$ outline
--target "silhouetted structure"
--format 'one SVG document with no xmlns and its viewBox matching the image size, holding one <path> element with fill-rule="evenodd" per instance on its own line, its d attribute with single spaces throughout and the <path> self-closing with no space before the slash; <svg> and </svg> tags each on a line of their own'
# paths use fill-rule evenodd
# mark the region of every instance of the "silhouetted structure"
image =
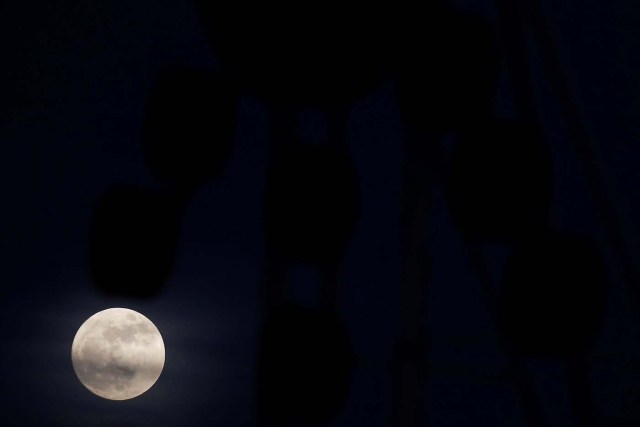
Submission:
<svg viewBox="0 0 640 427">
<path fill-rule="evenodd" d="M 388 40 L 390 32 L 381 31 L 381 27 L 389 23 L 388 4 L 362 3 L 355 1 L 327 1 L 320 3 L 273 1 L 223 2 L 211 0 L 194 0 L 198 13 L 214 47 L 216 55 L 222 62 L 227 73 L 243 92 L 273 102 L 301 106 L 333 106 L 337 103 L 348 103 L 370 90 L 384 74 L 390 45 Z"/>
<path fill-rule="evenodd" d="M 401 328 L 396 347 L 394 362 L 396 411 L 394 426 L 424 426 L 428 419 L 424 406 L 427 390 L 429 365 L 430 327 L 427 322 L 426 304 L 432 267 L 428 238 L 434 200 L 433 188 L 442 182 L 444 163 L 443 137 L 451 132 L 459 132 L 487 121 L 491 114 L 498 77 L 498 56 L 492 29 L 483 18 L 446 7 L 440 1 L 428 4 L 428 11 L 418 10 L 413 6 L 398 7 L 398 22 L 397 47 L 394 51 L 394 68 L 396 80 L 396 99 L 406 127 L 406 137 L 404 145 L 403 183 L 400 225 L 401 261 Z"/>
<path fill-rule="evenodd" d="M 265 192 L 265 236 L 269 246 L 276 250 L 290 263 L 306 262 L 318 266 L 332 265 L 340 261 L 354 232 L 359 213 L 359 196 L 355 170 L 350 157 L 346 151 L 333 146 L 306 144 L 300 144 L 280 148 L 268 175 Z"/>
<path fill-rule="evenodd" d="M 359 190 L 355 169 L 346 144 L 346 114 L 330 115 L 328 119 L 327 139 L 319 144 L 304 143 L 296 133 L 296 116 L 293 110 L 274 108 L 270 117 L 269 158 L 265 191 L 264 225 L 266 250 L 264 283 L 265 323 L 257 382 L 259 422 L 266 425 L 283 425 L 287 422 L 299 422 L 316 425 L 326 423 L 335 418 L 345 404 L 354 362 L 347 335 L 337 310 L 340 269 L 343 257 L 354 232 L 359 215 Z M 299 264 L 311 265 L 320 279 L 320 297 L 316 308 L 295 307 L 287 303 L 289 288 L 296 285 L 288 281 L 286 271 Z M 327 363 L 315 376 L 313 363 Z"/>
<path fill-rule="evenodd" d="M 259 353 L 257 393 L 258 415 L 261 425 L 273 426 L 288 425 L 321 425 L 332 420 L 345 406 L 355 363 L 355 358 L 344 322 L 337 312 L 329 308 L 309 308 L 293 305 L 284 305 L 269 315 L 265 321 Z"/>
<path fill-rule="evenodd" d="M 602 256 L 593 242 L 585 236 L 568 235 L 548 230 L 518 244 L 509 257 L 504 272 L 502 289 L 499 301 L 499 326 L 502 333 L 522 355 L 557 358 L 564 363 L 569 397 L 575 425 L 580 426 L 598 426 L 597 414 L 591 397 L 587 363 L 587 353 L 603 323 L 607 299 L 607 274 Z"/>
<path fill-rule="evenodd" d="M 552 168 L 550 151 L 538 129 L 526 123 L 508 120 L 493 120 L 462 132 L 452 155 L 451 167 L 447 185 L 449 205 L 455 221 L 464 237 L 475 242 L 514 242 L 528 235 L 535 234 L 545 227 L 552 195 Z"/>
<path fill-rule="evenodd" d="M 329 115 L 326 140 L 318 144 L 304 143 L 296 132 L 296 115 L 294 110 L 274 108 L 270 117 L 269 136 L 269 152 L 264 203 L 264 226 L 266 250 L 264 292 L 267 309 L 283 301 L 287 289 L 286 270 L 301 263 L 312 266 L 320 278 L 322 304 L 336 304 L 340 267 L 348 244 L 353 236 L 360 212 L 359 191 L 356 173 L 346 141 L 346 114 Z"/>
<path fill-rule="evenodd" d="M 271 322 L 271 316 L 277 316 L 286 297 L 287 283 L 285 270 L 298 263 L 308 263 L 316 269 L 321 281 L 321 306 L 334 307 L 337 300 L 340 264 L 348 243 L 352 237 L 359 212 L 358 187 L 347 146 L 347 111 L 349 104 L 373 88 L 384 75 L 390 44 L 385 42 L 388 36 L 377 27 L 384 21 L 385 7 L 371 3 L 363 7 L 355 2 L 327 2 L 311 8 L 309 3 L 261 2 L 238 3 L 195 0 L 196 9 L 227 75 L 240 92 L 267 101 L 269 110 L 268 167 L 265 194 L 265 276 L 263 286 L 267 322 Z M 328 115 L 328 140 L 317 146 L 303 145 L 296 134 L 296 114 L 304 107 L 317 107 Z M 284 420 L 291 417 L 312 421 L 328 420 L 338 412 L 335 407 L 322 416 L 305 401 L 297 402 L 293 393 L 284 408 L 277 403 L 259 406 L 268 419 Z M 258 379 L 258 400 L 272 399 L 272 370 L 268 361 Z M 266 352 L 266 361 L 288 357 L 287 349 L 296 343 L 284 341 Z M 300 354 L 305 371 L 298 372 L 297 377 L 309 375 L 308 355 Z M 269 344 L 271 326 L 267 323 L 264 340 Z M 295 328 L 296 319 L 288 319 L 292 323 L 277 328 Z M 347 389 L 348 381 L 341 388 Z M 327 394 L 322 400 L 331 399 Z"/>
<path fill-rule="evenodd" d="M 89 233 L 89 271 L 94 284 L 102 291 L 113 296 L 142 297 L 156 296 L 167 280 L 173 267 L 179 236 L 179 223 L 184 203 L 178 196 L 139 188 L 131 185 L 121 184 L 113 186 L 106 191 L 98 202 L 92 215 Z"/>
<path fill-rule="evenodd" d="M 566 124 L 574 150 L 582 164 L 585 177 L 591 191 L 600 223 L 607 234 L 607 245 L 613 253 L 614 261 L 623 276 L 626 289 L 635 304 L 636 324 L 640 321 L 640 258 L 637 247 L 629 237 L 631 234 L 629 220 L 624 213 L 616 190 L 609 181 L 599 154 L 599 143 L 595 139 L 584 118 L 582 110 L 573 92 L 572 85 L 562 64 L 555 44 L 551 27 L 540 2 L 529 1 L 523 2 L 520 16 L 526 18 L 525 22 L 532 30 L 533 39 L 538 46 L 538 52 L 546 70 L 550 85 L 556 97 Z"/>
<path fill-rule="evenodd" d="M 606 273 L 602 257 L 593 242 L 582 236 L 564 235 L 558 232 L 548 231 L 532 237 L 516 246 L 508 259 L 503 275 L 503 283 L 500 301 L 500 317 L 502 330 L 523 354 L 540 356 L 567 357 L 587 350 L 602 322 L 606 305 Z"/>
<path fill-rule="evenodd" d="M 493 118 L 469 127 L 459 134 L 452 153 L 445 183 L 447 200 L 453 219 L 467 243 L 467 247 L 471 262 L 486 298 L 489 312 L 498 327 L 499 320 L 496 297 L 492 280 L 488 273 L 482 246 L 487 243 L 517 243 L 546 230 L 553 187 L 552 163 L 550 150 L 536 125 L 525 120 L 503 119 Z M 501 349 L 505 353 L 507 368 L 518 392 L 527 423 L 531 427 L 544 426 L 548 424 L 540 398 L 536 392 L 533 380 L 528 371 L 521 351 L 499 330 Z"/>
<path fill-rule="evenodd" d="M 146 100 L 141 143 L 145 159 L 154 178 L 166 185 L 188 191 L 213 181 L 221 175 L 228 161 L 232 142 L 236 128 L 236 111 L 237 97 L 227 81 L 212 72 L 181 66 L 173 66 L 162 71 Z"/>
<path fill-rule="evenodd" d="M 468 126 L 484 121 L 491 115 L 498 79 L 499 58 L 494 33 L 488 23 L 482 17 L 440 6 L 432 6 L 426 14 L 410 8 L 402 15 L 394 58 L 394 69 L 397 77 L 396 98 L 408 125 L 435 133 L 466 130 Z"/>
</svg>

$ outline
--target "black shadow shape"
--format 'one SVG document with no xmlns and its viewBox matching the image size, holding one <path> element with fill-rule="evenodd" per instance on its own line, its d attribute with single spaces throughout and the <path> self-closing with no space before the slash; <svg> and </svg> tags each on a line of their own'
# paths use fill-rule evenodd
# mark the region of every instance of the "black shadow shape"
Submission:
<svg viewBox="0 0 640 427">
<path fill-rule="evenodd" d="M 200 18 L 218 57 L 233 80 L 244 92 L 268 101 L 299 106 L 327 106 L 351 102 L 369 91 L 385 74 L 391 47 L 389 31 L 382 31 L 389 23 L 388 6 L 383 3 L 332 0 L 320 2 L 298 2 L 249 0 L 244 2 L 205 0 L 194 0 Z"/>
<path fill-rule="evenodd" d="M 347 149 L 323 144 L 297 144 L 279 147 L 274 155 L 273 166 L 268 173 L 265 194 L 265 235 L 267 246 L 278 253 L 286 263 L 308 263 L 318 267 L 339 264 L 354 233 L 359 215 L 359 191 L 355 168 Z"/>
<path fill-rule="evenodd" d="M 492 113 L 493 101 L 497 86 L 499 61 L 496 37 L 492 28 L 482 17 L 467 13 L 433 6 L 429 13 L 420 13 L 410 8 L 400 27 L 395 64 L 397 75 L 396 99 L 408 125 L 438 133 L 446 131 L 460 131 L 472 124 L 484 121 Z"/>
<path fill-rule="evenodd" d="M 551 358 L 562 361 L 565 367 L 569 397 L 576 426 L 598 426 L 598 418 L 591 394 L 587 360 L 588 352 L 604 320 L 608 291 L 607 271 L 601 253 L 593 241 L 584 236 L 562 234 L 554 231 L 547 231 L 517 245 L 509 257 L 504 271 L 502 288 L 498 303 L 498 323 L 502 334 L 520 354 L 525 356 Z"/>
<path fill-rule="evenodd" d="M 502 291 L 499 300 L 501 325 L 505 335 L 524 354 L 535 356 L 568 357 L 587 350 L 603 320 L 607 294 L 606 268 L 598 248 L 587 237 L 561 234 L 553 231 L 547 231 L 515 246 L 507 261 L 503 275 Z"/>
<path fill-rule="evenodd" d="M 549 207 L 551 203 L 553 182 L 551 152 L 540 132 L 535 126 L 514 120 L 492 120 L 461 133 L 452 154 L 447 185 L 448 203 L 453 217 L 463 237 L 473 242 L 513 242 L 534 234 L 546 227 Z"/>
<path fill-rule="evenodd" d="M 259 351 L 257 395 L 259 425 L 323 425 L 336 418 L 345 407 L 356 361 L 346 327 L 341 317 L 336 311 L 326 308 L 309 308 L 293 305 L 284 305 L 266 317 Z"/>
<path fill-rule="evenodd" d="M 94 284 L 107 295 L 130 297 L 151 297 L 157 295 L 170 276 L 175 259 L 180 231 L 180 219 L 185 201 L 173 194 L 165 194 L 124 184 L 111 186 L 100 198 L 91 218 L 89 234 L 89 273 Z"/>
<path fill-rule="evenodd" d="M 236 128 L 236 115 L 237 97 L 229 83 L 215 73 L 183 66 L 173 66 L 161 71 L 145 102 L 141 143 L 144 157 L 153 177 L 159 182 L 170 186 L 189 190 L 214 181 L 223 173 L 228 161 Z"/>
</svg>

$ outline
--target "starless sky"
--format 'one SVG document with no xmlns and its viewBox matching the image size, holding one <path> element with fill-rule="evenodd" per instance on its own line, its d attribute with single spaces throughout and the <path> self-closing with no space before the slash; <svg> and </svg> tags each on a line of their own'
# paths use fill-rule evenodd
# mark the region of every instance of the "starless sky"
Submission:
<svg viewBox="0 0 640 427">
<path fill-rule="evenodd" d="M 185 215 L 176 270 L 161 295 L 151 301 L 132 301 L 102 297 L 89 283 L 86 264 L 88 219 L 98 197 L 110 185 L 120 181 L 154 187 L 138 148 L 143 101 L 159 69 L 173 62 L 212 68 L 217 65 L 189 3 L 175 0 L 122 2 L 66 0 L 53 2 L 5 2 L 0 8 L 2 54 L 0 79 L 0 246 L 2 265 L 0 292 L 0 425 L 133 426 L 213 425 L 242 426 L 254 423 L 254 369 L 263 250 L 261 212 L 266 153 L 266 109 L 260 102 L 247 98 L 240 101 L 238 130 L 229 167 L 220 181 L 199 191 Z M 350 120 L 350 143 L 362 189 L 362 217 L 345 261 L 341 304 L 359 361 L 347 409 L 335 422 L 336 426 L 387 426 L 392 412 L 392 377 L 388 366 L 398 329 L 398 227 L 403 127 L 393 101 L 391 84 L 387 82 L 353 108 Z M 640 218 L 640 136 L 638 55 L 640 4 L 630 1 L 556 0 L 544 2 L 557 34 L 560 51 L 589 126 L 599 143 L 602 160 L 630 219 Z M 433 376 L 427 403 L 434 426 L 521 425 L 522 419 L 510 384 L 501 377 L 502 358 L 478 287 L 464 257 L 464 250 L 443 203 L 438 205 L 432 243 L 436 265 L 429 314 L 433 327 Z M 166 347 L 165 369 L 157 384 L 137 399 L 121 402 L 104 401 L 85 390 L 73 373 L 70 356 L 72 338 L 83 321 L 99 310 L 117 306 L 132 308 L 150 318 L 161 331 Z M 640 352 L 626 297 L 615 275 L 610 314 L 593 356 L 598 407 L 607 418 L 640 419 Z M 593 232 L 601 240 L 586 184 L 536 60 L 532 62 L 545 115 L 543 119 L 554 151 L 557 190 L 552 220 L 564 230 Z M 568 425 L 557 365 L 541 362 L 534 367 L 546 396 L 559 425 Z M 509 82 L 503 78 L 498 110 L 510 115 Z M 294 274 L 303 300 L 311 275 L 302 268 Z M 490 1 L 459 2 L 494 18 Z M 316 133 L 314 119 L 302 124 L 307 135 Z M 498 272 L 501 251 L 496 247 L 491 263 Z"/>
</svg>

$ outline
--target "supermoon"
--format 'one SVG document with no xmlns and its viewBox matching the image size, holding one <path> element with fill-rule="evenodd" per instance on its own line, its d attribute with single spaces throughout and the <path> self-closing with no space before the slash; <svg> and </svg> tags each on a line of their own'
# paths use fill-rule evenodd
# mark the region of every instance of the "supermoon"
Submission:
<svg viewBox="0 0 640 427">
<path fill-rule="evenodd" d="M 99 312 L 87 319 L 78 330 L 73 341 L 71 353 L 74 370 L 81 383 L 94 394 L 109 400 L 124 400 L 134 398 L 147 391 L 158 379 L 163 369 L 165 358 L 164 344 L 159 331 L 150 320 L 138 312 L 124 308 L 111 308 Z"/>
</svg>

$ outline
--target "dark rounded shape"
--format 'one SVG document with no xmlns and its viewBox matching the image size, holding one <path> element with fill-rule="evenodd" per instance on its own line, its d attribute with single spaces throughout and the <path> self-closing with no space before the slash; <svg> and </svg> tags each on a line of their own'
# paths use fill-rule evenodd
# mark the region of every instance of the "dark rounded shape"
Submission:
<svg viewBox="0 0 640 427">
<path fill-rule="evenodd" d="M 437 131 L 458 131 L 489 116 L 497 87 L 499 71 L 499 61 L 496 38 L 489 24 L 481 17 L 462 12 L 435 9 L 426 17 L 419 12 L 412 17 L 407 16 L 406 25 L 402 28 L 396 61 L 398 65 L 396 93 L 398 104 L 408 124 L 416 127 L 433 129 Z"/>
<path fill-rule="evenodd" d="M 234 80 L 250 94 L 270 101 L 307 106 L 327 106 L 351 102 L 373 88 L 384 73 L 384 65 L 389 48 L 388 31 L 384 31 L 386 19 L 384 5 L 373 2 L 360 2 L 352 0 L 315 2 L 257 1 L 233 1 L 195 0 L 196 8 L 216 53 Z"/>
<path fill-rule="evenodd" d="M 326 265 L 336 262 L 342 257 L 354 232 L 359 214 L 359 193 L 355 168 L 347 151 L 324 145 L 301 144 L 284 148 L 277 154 L 273 167 L 268 171 L 265 201 L 265 229 L 267 244 L 292 262 L 307 262 Z"/>
<path fill-rule="evenodd" d="M 99 200 L 91 219 L 89 234 L 89 271 L 94 284 L 105 293 L 116 296 L 137 297 L 148 297 L 156 295 L 164 285 L 171 274 L 179 238 L 180 203 L 173 197 L 127 185 L 120 184 L 109 188 Z"/>
<path fill-rule="evenodd" d="M 481 126 L 471 128 L 460 135 L 451 157 L 450 171 L 447 182 L 447 195 L 451 213 L 463 236 L 468 240 L 480 242 L 513 242 L 535 233 L 546 226 L 549 206 L 552 198 L 552 184 L 553 178 L 551 152 L 538 129 L 525 123 L 509 120 L 492 120 Z"/>
<path fill-rule="evenodd" d="M 509 257 L 504 272 L 499 308 L 500 328 L 512 344 L 525 355 L 562 357 L 572 356 L 584 351 L 590 346 L 603 321 L 607 298 L 607 287 L 606 268 L 601 253 L 589 238 L 548 232 L 517 246 Z"/>
<path fill-rule="evenodd" d="M 237 98 L 227 82 L 210 72 L 183 67 L 174 66 L 164 70 L 159 76 L 147 99 L 145 105 L 141 143 L 144 157 L 153 176 L 161 183 L 184 188 L 197 187 L 211 182 L 221 175 L 228 161 L 236 126 L 236 108 Z"/>
<path fill-rule="evenodd" d="M 339 313 L 327 308 L 308 308 L 287 304 L 267 318 L 264 327 L 259 354 L 257 386 L 258 398 L 258 408 L 260 416 L 277 423 L 287 422 L 312 424 L 331 422 L 345 407 L 355 364 L 355 358 L 346 327 Z"/>
</svg>

